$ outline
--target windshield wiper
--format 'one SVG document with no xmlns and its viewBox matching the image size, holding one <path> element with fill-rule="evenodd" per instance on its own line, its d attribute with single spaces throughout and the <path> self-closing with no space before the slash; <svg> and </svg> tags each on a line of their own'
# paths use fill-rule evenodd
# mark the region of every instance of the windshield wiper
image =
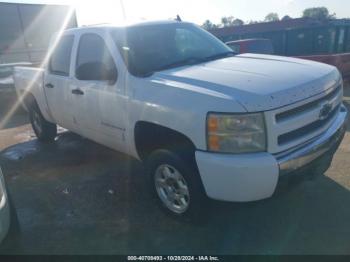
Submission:
<svg viewBox="0 0 350 262">
<path fill-rule="evenodd" d="M 232 51 L 228 51 L 228 52 L 221 53 L 206 57 L 202 58 L 196 57 L 192 57 L 181 60 L 165 65 L 150 72 L 146 72 L 148 73 L 143 75 L 145 76 L 149 76 L 156 72 L 165 70 L 182 66 L 199 64 L 200 63 L 216 60 L 221 58 L 230 57 L 238 54 Z"/>
<path fill-rule="evenodd" d="M 191 57 L 189 58 L 188 58 L 171 63 L 163 66 L 154 70 L 154 72 L 159 71 L 161 71 L 177 67 L 188 65 L 192 65 L 204 62 L 205 60 L 206 59 L 195 57 Z"/>
<path fill-rule="evenodd" d="M 202 60 L 207 61 L 211 61 L 223 58 L 230 57 L 237 55 L 238 54 L 232 51 L 228 51 L 228 52 L 221 53 L 206 57 Z"/>
</svg>

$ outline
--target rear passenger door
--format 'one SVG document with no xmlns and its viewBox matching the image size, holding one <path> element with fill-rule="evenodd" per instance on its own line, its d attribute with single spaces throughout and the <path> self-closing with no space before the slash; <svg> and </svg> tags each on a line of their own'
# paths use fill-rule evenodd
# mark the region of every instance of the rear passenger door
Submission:
<svg viewBox="0 0 350 262">
<path fill-rule="evenodd" d="M 85 136 L 109 147 L 122 151 L 124 150 L 125 101 L 124 90 L 121 79 L 122 75 L 118 75 L 118 69 L 114 57 L 112 56 L 113 50 L 112 46 L 108 46 L 103 36 L 96 33 L 85 33 L 80 36 L 75 65 L 75 89 L 81 90 L 81 94 L 72 94 L 76 114 L 75 118 L 79 127 L 80 132 Z M 109 71 L 117 72 L 117 77 L 113 82 L 96 79 L 91 75 L 91 80 L 82 80 L 77 74 L 77 70 L 83 66 L 92 64 L 99 65 Z"/>
<path fill-rule="evenodd" d="M 71 98 L 69 94 L 69 87 L 71 79 L 70 73 L 71 61 L 71 56 L 74 39 L 74 35 L 63 35 L 60 39 L 55 48 L 50 58 L 45 76 L 44 83 L 44 88 L 50 111 L 51 114 L 56 123 L 66 128 L 70 129 L 72 126 L 72 122 L 73 116 L 70 111 L 71 105 Z"/>
</svg>

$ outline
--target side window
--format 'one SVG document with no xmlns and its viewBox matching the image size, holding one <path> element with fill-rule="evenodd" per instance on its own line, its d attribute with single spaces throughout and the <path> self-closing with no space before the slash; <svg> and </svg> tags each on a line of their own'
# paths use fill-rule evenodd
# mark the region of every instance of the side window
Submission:
<svg viewBox="0 0 350 262">
<path fill-rule="evenodd" d="M 69 76 L 70 67 L 71 55 L 72 48 L 74 40 L 74 36 L 63 36 L 58 43 L 52 55 L 51 56 L 49 64 L 49 70 L 51 74 L 66 76 Z"/>
<path fill-rule="evenodd" d="M 106 45 L 103 39 L 98 35 L 89 33 L 81 36 L 78 50 L 76 65 L 76 75 L 77 79 L 82 80 L 112 80 L 116 81 L 117 74 L 117 70 L 113 58 Z"/>
</svg>

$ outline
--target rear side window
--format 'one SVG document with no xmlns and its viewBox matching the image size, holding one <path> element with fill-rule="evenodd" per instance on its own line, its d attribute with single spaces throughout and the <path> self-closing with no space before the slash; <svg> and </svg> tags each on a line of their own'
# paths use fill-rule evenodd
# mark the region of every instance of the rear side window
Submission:
<svg viewBox="0 0 350 262">
<path fill-rule="evenodd" d="M 106 45 L 103 39 L 99 35 L 89 33 L 84 35 L 80 39 L 79 47 L 78 51 L 76 65 L 76 69 L 83 65 L 90 64 L 96 64 L 103 65 L 104 69 L 108 71 L 116 70 L 116 66 L 114 62 L 113 58 Z"/>
<path fill-rule="evenodd" d="M 55 49 L 51 57 L 49 65 L 50 73 L 52 74 L 65 76 L 69 76 L 70 66 L 72 48 L 74 40 L 74 36 L 63 36 L 60 40 Z"/>
</svg>

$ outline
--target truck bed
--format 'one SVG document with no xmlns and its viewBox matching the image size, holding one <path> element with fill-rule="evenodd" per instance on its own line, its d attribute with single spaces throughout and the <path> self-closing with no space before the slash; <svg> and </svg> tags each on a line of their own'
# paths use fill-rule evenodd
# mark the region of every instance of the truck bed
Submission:
<svg viewBox="0 0 350 262">
<path fill-rule="evenodd" d="M 43 85 L 44 69 L 36 67 L 25 67 L 15 67 L 13 76 L 16 92 L 21 101 L 24 101 L 29 94 L 33 94 L 37 98 L 45 100 L 44 96 L 44 92 L 41 91 Z M 22 102 L 22 106 L 27 110 L 27 106 Z"/>
</svg>

